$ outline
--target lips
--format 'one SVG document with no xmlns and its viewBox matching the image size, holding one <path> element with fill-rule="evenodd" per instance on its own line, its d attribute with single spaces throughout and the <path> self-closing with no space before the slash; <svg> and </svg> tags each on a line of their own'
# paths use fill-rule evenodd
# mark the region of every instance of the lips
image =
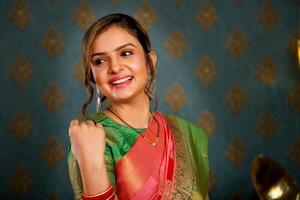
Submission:
<svg viewBox="0 0 300 200">
<path fill-rule="evenodd" d="M 117 76 L 119 77 L 115 77 L 110 80 L 109 83 L 113 85 L 119 85 L 127 82 L 131 80 L 132 80 L 133 76 Z"/>
</svg>

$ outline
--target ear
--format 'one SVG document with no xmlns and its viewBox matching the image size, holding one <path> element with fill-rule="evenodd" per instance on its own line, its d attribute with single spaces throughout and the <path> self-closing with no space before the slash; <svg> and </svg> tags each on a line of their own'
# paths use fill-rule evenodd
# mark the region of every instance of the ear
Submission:
<svg viewBox="0 0 300 200">
<path fill-rule="evenodd" d="M 89 70 L 88 75 L 88 77 L 89 81 L 90 81 L 96 84 L 96 82 L 94 78 L 94 72 L 91 66 L 90 67 L 88 70 Z"/>
<path fill-rule="evenodd" d="M 152 50 L 149 54 L 149 57 L 152 63 L 153 63 L 153 67 L 156 68 L 157 56 L 155 52 L 153 51 Z"/>
</svg>

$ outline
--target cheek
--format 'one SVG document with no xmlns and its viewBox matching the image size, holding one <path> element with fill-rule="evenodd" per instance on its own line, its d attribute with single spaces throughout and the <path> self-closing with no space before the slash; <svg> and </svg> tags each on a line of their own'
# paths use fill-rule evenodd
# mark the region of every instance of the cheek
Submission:
<svg viewBox="0 0 300 200">
<path fill-rule="evenodd" d="M 104 78 L 102 70 L 94 68 L 92 68 L 92 74 L 97 85 L 101 86 L 103 83 Z"/>
<path fill-rule="evenodd" d="M 136 59 L 135 66 L 136 69 L 135 70 L 140 74 L 147 75 L 147 67 L 145 59 L 141 59 L 141 58 L 137 60 Z"/>
</svg>

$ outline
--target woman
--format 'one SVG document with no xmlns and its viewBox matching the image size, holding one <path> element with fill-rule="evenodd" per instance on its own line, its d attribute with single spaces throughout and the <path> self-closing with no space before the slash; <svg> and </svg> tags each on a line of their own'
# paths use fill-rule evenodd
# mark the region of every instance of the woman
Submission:
<svg viewBox="0 0 300 200">
<path fill-rule="evenodd" d="M 137 21 L 131 17 L 123 14 L 112 14 L 103 17 L 96 21 L 87 31 L 84 36 L 82 50 L 85 72 L 85 85 L 89 93 L 89 98 L 82 111 L 87 121 L 81 122 L 75 119 L 71 121 L 69 132 L 71 148 L 68 158 L 69 172 L 72 186 L 76 199 L 136 199 L 140 200 L 147 199 L 205 199 L 208 195 L 208 171 L 207 138 L 203 130 L 182 119 L 150 110 L 150 100 L 156 100 L 154 92 L 156 71 L 155 67 L 156 61 L 156 53 L 152 51 L 150 41 L 147 34 Z M 92 101 L 94 92 L 93 83 L 97 92 L 97 114 L 87 116 L 87 107 Z M 106 110 L 99 112 L 99 105 L 106 99 L 109 104 Z"/>
</svg>

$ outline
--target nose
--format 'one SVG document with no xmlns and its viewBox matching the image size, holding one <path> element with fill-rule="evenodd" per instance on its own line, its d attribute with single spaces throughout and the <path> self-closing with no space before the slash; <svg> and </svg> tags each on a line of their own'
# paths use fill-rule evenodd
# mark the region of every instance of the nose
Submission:
<svg viewBox="0 0 300 200">
<path fill-rule="evenodd" d="M 116 58 L 111 58 L 110 66 L 109 68 L 109 72 L 113 74 L 115 73 L 119 73 L 123 68 L 122 63 Z"/>
</svg>

